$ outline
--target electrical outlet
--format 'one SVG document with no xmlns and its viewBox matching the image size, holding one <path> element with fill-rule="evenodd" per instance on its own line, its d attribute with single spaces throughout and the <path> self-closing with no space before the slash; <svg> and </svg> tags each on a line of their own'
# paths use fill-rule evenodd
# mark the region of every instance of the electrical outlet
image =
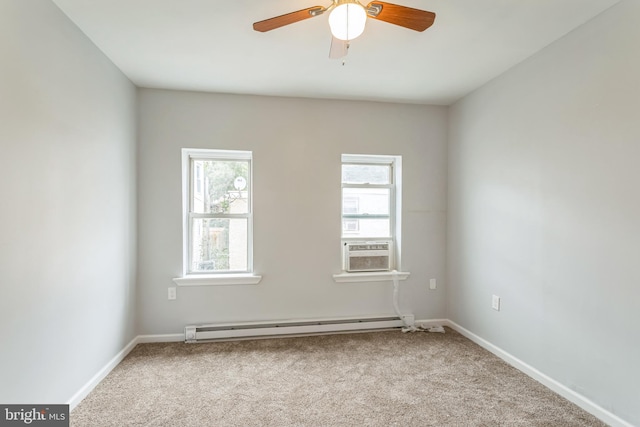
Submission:
<svg viewBox="0 0 640 427">
<path fill-rule="evenodd" d="M 434 278 L 435 279 L 430 279 L 430 288 L 431 290 L 435 290 L 437 287 L 436 279 Z"/>
<path fill-rule="evenodd" d="M 495 295 L 493 295 L 492 298 L 492 308 L 497 311 L 500 311 L 500 297 Z"/>
<path fill-rule="evenodd" d="M 168 300 L 176 300 L 176 287 L 169 287 L 168 290 Z"/>
</svg>

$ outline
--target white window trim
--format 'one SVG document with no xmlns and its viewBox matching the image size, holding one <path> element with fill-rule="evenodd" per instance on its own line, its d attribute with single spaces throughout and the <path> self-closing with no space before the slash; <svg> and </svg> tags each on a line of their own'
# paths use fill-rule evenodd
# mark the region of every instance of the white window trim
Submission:
<svg viewBox="0 0 640 427">
<path fill-rule="evenodd" d="M 343 272 L 338 274 L 334 274 L 333 278 L 336 283 L 357 283 L 368 282 L 391 281 L 393 280 L 395 275 L 397 275 L 398 280 L 403 281 L 407 279 L 411 273 L 407 272 L 381 271 L 383 272 L 361 272 L 357 273 Z"/>
<path fill-rule="evenodd" d="M 253 175 L 252 170 L 253 164 L 251 151 L 204 149 L 195 149 L 183 148 L 182 153 L 182 201 L 183 233 L 182 250 L 183 260 L 182 277 L 174 278 L 173 282 L 180 286 L 239 285 L 251 285 L 259 283 L 262 277 L 253 272 Z M 248 160 L 250 164 L 249 196 L 250 214 L 248 218 L 248 233 L 247 272 L 196 273 L 189 273 L 189 241 L 190 223 L 189 219 L 191 190 L 192 186 L 190 168 L 191 159 L 211 159 Z"/>
<path fill-rule="evenodd" d="M 262 280 L 262 275 L 248 274 L 221 273 L 214 275 L 189 275 L 179 278 L 174 278 L 173 281 L 177 286 L 214 286 L 237 285 L 256 285 Z"/>
<path fill-rule="evenodd" d="M 394 202 L 390 208 L 392 236 L 388 238 L 379 238 L 378 240 L 393 240 L 392 263 L 392 269 L 398 270 L 398 280 L 406 280 L 410 274 L 409 272 L 400 272 L 401 266 L 401 246 L 402 235 L 401 231 L 402 193 L 402 157 L 399 155 L 372 155 L 350 154 L 342 154 L 341 161 L 341 165 L 347 163 L 392 164 L 392 175 L 394 196 Z M 341 273 L 333 275 L 334 281 L 338 283 L 372 282 L 377 281 L 388 281 L 393 279 L 393 271 L 369 272 L 350 272 L 342 271 Z M 341 242 L 355 241 L 362 240 L 362 238 L 350 237 L 342 237 L 342 223 L 341 225 Z M 342 222 L 342 207 L 340 217 Z M 343 259 L 344 255 L 341 251 L 341 256 Z"/>
</svg>

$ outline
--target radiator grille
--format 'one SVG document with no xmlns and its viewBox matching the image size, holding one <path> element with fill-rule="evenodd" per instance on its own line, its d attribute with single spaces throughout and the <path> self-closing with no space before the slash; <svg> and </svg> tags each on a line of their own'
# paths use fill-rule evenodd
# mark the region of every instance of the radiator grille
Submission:
<svg viewBox="0 0 640 427">
<path fill-rule="evenodd" d="M 235 339 L 275 337 L 289 335 L 308 335 L 356 331 L 377 330 L 403 327 L 406 321 L 413 322 L 413 315 L 403 316 L 404 320 L 396 316 L 387 316 L 360 318 L 301 320 L 294 320 L 275 322 L 257 322 L 228 324 L 192 325 L 185 327 L 185 341 L 191 343 L 196 342 Z"/>
</svg>

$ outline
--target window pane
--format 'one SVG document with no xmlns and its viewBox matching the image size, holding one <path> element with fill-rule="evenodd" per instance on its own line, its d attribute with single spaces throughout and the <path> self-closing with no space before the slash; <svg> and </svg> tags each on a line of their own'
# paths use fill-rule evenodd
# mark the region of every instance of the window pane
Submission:
<svg viewBox="0 0 640 427">
<path fill-rule="evenodd" d="M 191 208 L 193 213 L 249 213 L 249 161 L 203 160 L 194 160 L 193 172 L 194 188 Z"/>
<path fill-rule="evenodd" d="M 388 218 L 358 219 L 357 220 L 345 218 L 343 220 L 343 237 L 372 238 L 378 238 L 382 237 L 386 238 L 390 237 L 390 221 Z M 356 226 L 352 221 L 357 221 Z"/>
<path fill-rule="evenodd" d="M 192 219 L 191 259 L 191 272 L 199 272 L 248 271 L 248 222 L 247 218 L 233 219 L 226 219 L 217 218 L 213 219 Z"/>
<path fill-rule="evenodd" d="M 359 197 L 355 196 L 344 196 L 343 194 L 343 213 L 346 214 L 357 214 L 359 211 Z"/>
<path fill-rule="evenodd" d="M 342 182 L 349 184 L 390 184 L 390 173 L 391 169 L 390 165 L 353 164 L 342 164 Z"/>
<path fill-rule="evenodd" d="M 389 215 L 390 211 L 390 189 L 386 188 L 343 188 L 343 214 L 376 215 Z"/>
<path fill-rule="evenodd" d="M 343 235 L 353 235 L 359 232 L 359 219 L 343 219 Z"/>
</svg>

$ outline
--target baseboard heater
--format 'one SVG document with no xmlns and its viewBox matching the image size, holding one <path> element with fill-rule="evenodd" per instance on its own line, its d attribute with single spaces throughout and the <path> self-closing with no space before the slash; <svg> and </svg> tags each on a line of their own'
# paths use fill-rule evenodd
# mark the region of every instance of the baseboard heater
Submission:
<svg viewBox="0 0 640 427">
<path fill-rule="evenodd" d="M 275 337 L 289 335 L 307 335 L 333 333 L 353 331 L 361 331 L 400 328 L 408 324 L 413 324 L 413 315 L 405 315 L 401 318 L 397 316 L 385 317 L 355 318 L 308 320 L 292 320 L 272 322 L 252 322 L 228 324 L 196 325 L 185 326 L 185 342 L 192 343 L 208 341 L 238 339 Z"/>
</svg>

